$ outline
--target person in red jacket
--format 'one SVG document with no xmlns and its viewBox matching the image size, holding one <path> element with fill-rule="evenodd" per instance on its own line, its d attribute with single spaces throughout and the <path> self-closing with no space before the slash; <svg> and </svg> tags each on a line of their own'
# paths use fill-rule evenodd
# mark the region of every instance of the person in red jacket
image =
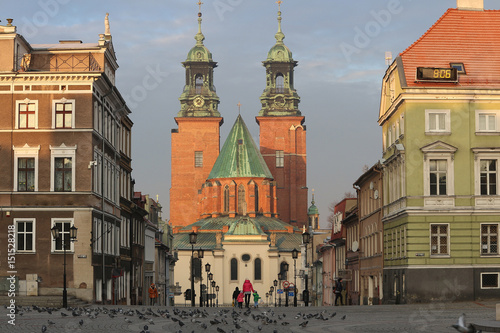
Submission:
<svg viewBox="0 0 500 333">
<path fill-rule="evenodd" d="M 246 279 L 243 285 L 243 289 L 242 290 L 244 294 L 245 298 L 245 307 L 248 308 L 249 308 L 250 299 L 252 294 L 254 291 L 253 287 L 251 283 L 248 279 Z"/>
<path fill-rule="evenodd" d="M 244 295 L 242 291 L 241 291 L 237 297 L 238 307 L 238 308 L 242 308 L 242 306 L 244 299 Z"/>
</svg>

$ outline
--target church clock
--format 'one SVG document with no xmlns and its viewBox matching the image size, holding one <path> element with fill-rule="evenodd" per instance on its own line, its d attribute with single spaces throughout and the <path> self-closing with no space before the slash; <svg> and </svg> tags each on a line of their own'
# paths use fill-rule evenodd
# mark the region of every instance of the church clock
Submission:
<svg viewBox="0 0 500 333">
<path fill-rule="evenodd" d="M 195 107 L 202 107 L 204 104 L 204 100 L 202 96 L 198 96 L 194 98 L 193 103 Z"/>
</svg>

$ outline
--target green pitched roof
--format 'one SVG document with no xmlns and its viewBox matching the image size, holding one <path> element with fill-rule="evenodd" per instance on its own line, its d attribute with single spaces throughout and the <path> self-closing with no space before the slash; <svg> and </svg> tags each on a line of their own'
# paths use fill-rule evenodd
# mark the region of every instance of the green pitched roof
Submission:
<svg viewBox="0 0 500 333">
<path fill-rule="evenodd" d="M 236 120 L 209 175 L 208 179 L 246 177 L 273 178 L 263 158 L 241 116 L 239 114 Z"/>
</svg>

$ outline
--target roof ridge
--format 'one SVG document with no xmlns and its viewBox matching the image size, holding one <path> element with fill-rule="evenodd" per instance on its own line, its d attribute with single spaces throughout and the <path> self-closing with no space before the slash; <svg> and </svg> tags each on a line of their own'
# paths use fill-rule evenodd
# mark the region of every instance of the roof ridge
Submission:
<svg viewBox="0 0 500 333">
<path fill-rule="evenodd" d="M 422 40 L 442 21 L 451 11 L 458 11 L 458 9 L 454 8 L 449 8 L 430 28 L 419 38 L 413 43 L 403 51 L 399 54 L 401 56 L 406 53 Z"/>
</svg>

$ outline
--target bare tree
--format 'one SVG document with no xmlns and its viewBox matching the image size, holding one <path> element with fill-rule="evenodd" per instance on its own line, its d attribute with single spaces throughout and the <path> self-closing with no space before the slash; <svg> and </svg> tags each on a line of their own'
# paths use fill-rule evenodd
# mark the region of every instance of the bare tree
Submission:
<svg viewBox="0 0 500 333">
<path fill-rule="evenodd" d="M 330 213 L 327 218 L 327 224 L 328 228 L 332 229 L 335 216 L 335 206 L 343 200 L 347 198 L 356 198 L 356 193 L 355 193 L 351 191 L 346 191 L 343 196 L 342 199 L 334 201 L 330 204 L 328 208 L 330 212 Z"/>
</svg>

